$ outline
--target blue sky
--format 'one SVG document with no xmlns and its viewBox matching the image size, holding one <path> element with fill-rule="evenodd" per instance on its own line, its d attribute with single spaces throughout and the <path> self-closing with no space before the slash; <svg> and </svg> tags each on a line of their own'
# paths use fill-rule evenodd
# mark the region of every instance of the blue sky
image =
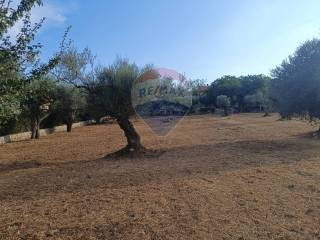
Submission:
<svg viewBox="0 0 320 240">
<path fill-rule="evenodd" d="M 159 67 L 164 67 L 176 70 L 192 78 L 205 78 L 209 82 L 224 75 L 269 74 L 270 70 L 295 50 L 298 45 L 304 41 L 320 34 L 320 0 L 297 1 L 291 0 L 231 0 L 227 1 L 203 0 L 96 0 L 89 1 L 79 0 L 44 0 L 44 7 L 35 10 L 37 16 L 47 15 L 48 19 L 38 38 L 44 45 L 44 57 L 48 56 L 57 49 L 65 28 L 72 24 L 70 36 L 79 48 L 89 47 L 98 57 L 101 64 L 109 64 L 118 56 L 126 57 L 140 65 L 152 63 Z"/>
</svg>

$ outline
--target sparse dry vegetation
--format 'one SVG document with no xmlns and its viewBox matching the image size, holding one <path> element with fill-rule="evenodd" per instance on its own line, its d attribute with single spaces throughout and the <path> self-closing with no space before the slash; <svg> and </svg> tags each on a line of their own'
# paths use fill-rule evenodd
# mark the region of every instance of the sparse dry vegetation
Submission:
<svg viewBox="0 0 320 240">
<path fill-rule="evenodd" d="M 164 152 L 157 156 L 134 159 L 103 159 L 105 155 L 120 149 L 127 144 L 117 124 L 89 126 L 77 129 L 71 133 L 57 133 L 38 140 L 15 143 L 0 146 L 0 239 L 181 239 L 320 239 L 320 186 L 320 142 L 308 136 L 315 128 L 302 121 L 277 121 L 278 116 L 264 118 L 259 114 L 242 114 L 224 118 L 208 116 L 188 116 L 167 138 L 159 139 L 139 120 L 133 121 L 142 137 L 142 143 L 149 149 L 160 150 Z"/>
</svg>

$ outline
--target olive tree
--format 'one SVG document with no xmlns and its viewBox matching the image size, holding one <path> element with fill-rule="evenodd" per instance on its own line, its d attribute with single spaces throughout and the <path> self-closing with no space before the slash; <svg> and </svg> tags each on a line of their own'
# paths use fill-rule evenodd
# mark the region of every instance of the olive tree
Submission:
<svg viewBox="0 0 320 240">
<path fill-rule="evenodd" d="M 54 108 L 56 113 L 57 113 L 59 119 L 61 119 L 67 126 L 67 132 L 71 132 L 72 128 L 72 126 L 75 120 L 79 115 L 79 113 L 85 109 L 86 105 L 86 95 L 79 89 L 71 86 L 65 85 L 61 85 L 57 87 L 56 95 L 55 96 L 56 100 L 54 104 Z"/>
<path fill-rule="evenodd" d="M 225 95 L 219 95 L 216 100 L 217 106 L 224 109 L 224 115 L 226 116 L 230 115 L 230 110 L 231 102 L 229 97 Z"/>
<path fill-rule="evenodd" d="M 315 38 L 315 39 L 307 41 L 297 48 L 294 54 L 290 56 L 272 71 L 273 80 L 272 80 L 270 88 L 270 95 L 274 103 L 276 108 L 280 113 L 283 118 L 290 118 L 294 116 L 298 116 L 302 118 L 305 118 L 313 122 L 317 122 L 320 117 L 320 67 L 320 39 Z"/>
<path fill-rule="evenodd" d="M 244 102 L 247 108 L 258 108 L 260 112 L 264 111 L 264 116 L 269 116 L 271 111 L 272 111 L 272 103 L 268 95 L 267 95 L 261 91 L 258 92 L 252 95 L 246 95 L 244 98 Z"/>
<path fill-rule="evenodd" d="M 97 104 L 95 108 L 96 114 L 100 116 L 109 116 L 115 119 L 121 129 L 122 129 L 127 141 L 127 146 L 120 152 L 136 152 L 144 148 L 141 143 L 139 134 L 138 134 L 129 118 L 135 113 L 131 101 L 131 89 L 134 81 L 141 73 L 151 66 L 147 66 L 145 69 L 141 69 L 135 64 L 130 62 L 126 59 L 118 59 L 112 64 L 106 67 L 97 67 L 95 64 L 95 57 L 88 48 L 87 48 L 80 52 L 76 48 L 72 46 L 62 54 L 60 63 L 55 70 L 55 75 L 63 82 L 85 90 L 88 95 L 88 105 Z"/>
<path fill-rule="evenodd" d="M 41 125 L 42 121 L 49 117 L 52 112 L 53 108 L 54 97 L 55 97 L 56 86 L 55 82 L 51 79 L 47 77 L 44 77 L 39 79 L 34 80 L 29 84 L 27 85 L 25 90 L 26 92 L 26 99 L 24 103 L 25 109 L 25 114 L 29 117 L 31 124 L 31 139 L 38 139 L 40 136 L 39 132 Z"/>
<path fill-rule="evenodd" d="M 133 106 L 131 100 L 131 93 L 132 85 L 135 80 L 139 76 L 140 72 L 139 68 L 134 64 L 125 59 L 117 59 L 114 63 L 98 72 L 93 92 L 99 97 L 103 99 L 104 109 L 105 113 L 114 118 L 115 118 L 119 126 L 123 131 L 127 141 L 127 145 L 124 151 L 138 151 L 143 148 L 140 139 L 140 137 L 129 118 L 134 114 Z"/>
<path fill-rule="evenodd" d="M 101 123 L 101 119 L 107 115 L 105 108 L 104 95 L 102 94 L 98 94 L 96 93 L 100 91 L 94 90 L 96 91 L 89 91 L 87 92 L 86 103 L 87 101 L 86 108 L 86 112 L 89 116 L 91 119 L 95 120 L 96 125 Z"/>
</svg>

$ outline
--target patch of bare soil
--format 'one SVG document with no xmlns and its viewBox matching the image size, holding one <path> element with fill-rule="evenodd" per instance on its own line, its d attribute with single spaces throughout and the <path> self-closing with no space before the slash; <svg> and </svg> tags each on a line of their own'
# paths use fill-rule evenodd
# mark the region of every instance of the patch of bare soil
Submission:
<svg viewBox="0 0 320 240">
<path fill-rule="evenodd" d="M 320 141 L 305 136 L 316 129 L 306 123 L 297 121 L 277 121 L 278 117 L 263 117 L 258 114 L 242 114 L 224 118 L 207 115 L 186 117 L 166 138 L 157 137 L 138 119 L 134 123 L 142 137 L 143 144 L 153 154 L 136 158 L 103 158 L 108 154 L 115 152 L 125 146 L 124 137 L 117 125 L 88 126 L 76 129 L 71 133 L 57 133 L 38 140 L 15 143 L 0 146 L 0 239 L 140 239 L 293 239 L 320 239 Z"/>
</svg>

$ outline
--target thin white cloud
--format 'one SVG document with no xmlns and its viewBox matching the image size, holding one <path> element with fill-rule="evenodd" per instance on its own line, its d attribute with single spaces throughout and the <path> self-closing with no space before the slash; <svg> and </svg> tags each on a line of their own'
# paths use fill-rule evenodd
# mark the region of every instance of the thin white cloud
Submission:
<svg viewBox="0 0 320 240">
<path fill-rule="evenodd" d="M 41 7 L 34 8 L 32 12 L 32 20 L 34 21 L 38 21 L 42 18 L 45 17 L 47 21 L 47 23 L 52 24 L 52 23 L 57 24 L 63 23 L 66 21 L 66 17 L 64 14 L 64 9 L 58 6 L 54 5 L 50 3 L 46 3 L 48 4 L 45 4 Z"/>
<path fill-rule="evenodd" d="M 51 3 L 53 2 L 44 1 L 44 3 L 42 6 L 33 8 L 31 12 L 31 19 L 32 23 L 36 23 L 40 21 L 41 21 L 42 18 L 45 18 L 45 26 L 47 27 L 60 25 L 66 22 L 67 19 L 66 14 L 67 13 L 66 9 L 61 6 Z M 22 21 L 18 21 L 8 32 L 9 36 L 14 37 L 19 33 L 22 26 Z M 18 5 L 20 1 L 18 0 L 14 0 L 11 6 L 14 7 L 18 6 Z"/>
</svg>

